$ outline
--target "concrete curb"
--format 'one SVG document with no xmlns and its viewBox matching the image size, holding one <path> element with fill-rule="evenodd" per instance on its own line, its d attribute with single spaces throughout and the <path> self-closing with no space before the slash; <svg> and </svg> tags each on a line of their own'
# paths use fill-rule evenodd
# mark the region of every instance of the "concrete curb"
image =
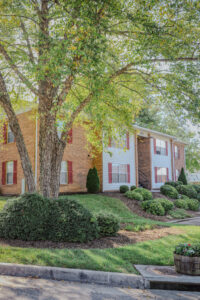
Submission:
<svg viewBox="0 0 200 300">
<path fill-rule="evenodd" d="M 95 271 L 89 270 L 73 269 L 53 267 L 38 266 L 26 265 L 15 264 L 5 263 L 0 263 L 0 275 L 12 276 L 21 277 L 31 277 L 47 279 L 56 280 L 60 280 L 77 282 L 99 284 L 118 287 L 129 287 L 139 289 L 145 289 L 145 281 L 143 277 L 137 275 L 109 272 Z"/>
</svg>

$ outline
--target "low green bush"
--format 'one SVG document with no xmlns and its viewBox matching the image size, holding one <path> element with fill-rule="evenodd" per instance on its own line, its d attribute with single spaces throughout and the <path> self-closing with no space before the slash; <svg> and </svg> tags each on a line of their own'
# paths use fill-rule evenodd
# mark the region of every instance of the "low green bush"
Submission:
<svg viewBox="0 0 200 300">
<path fill-rule="evenodd" d="M 180 199 L 188 200 L 191 199 L 187 196 L 185 195 L 181 195 L 180 193 Z"/>
<path fill-rule="evenodd" d="M 192 187 L 198 192 L 196 193 L 200 193 L 200 184 L 192 184 Z"/>
<path fill-rule="evenodd" d="M 192 185 L 181 185 L 177 187 L 177 190 L 180 194 L 188 196 L 188 197 L 193 199 L 197 197 L 197 192 Z"/>
<path fill-rule="evenodd" d="M 186 209 L 188 209 L 188 200 L 182 199 L 177 199 L 176 201 L 175 199 L 174 205 L 179 208 Z"/>
<path fill-rule="evenodd" d="M 143 201 L 144 200 L 142 194 L 141 194 L 137 192 L 136 193 L 134 189 L 133 191 L 129 191 L 125 193 L 125 196 L 130 199 L 134 199 L 139 201 Z"/>
<path fill-rule="evenodd" d="M 99 236 L 101 237 L 110 236 L 114 236 L 119 231 L 120 227 L 120 222 L 118 218 L 115 215 L 111 214 L 99 213 L 101 214 L 96 215 L 96 217 L 99 229 Z"/>
<path fill-rule="evenodd" d="M 198 193 L 196 198 L 200 203 L 200 193 Z"/>
<path fill-rule="evenodd" d="M 182 219 L 191 217 L 191 215 L 187 213 L 187 211 L 183 209 L 179 208 L 177 208 L 177 209 L 169 211 L 168 214 L 173 218 L 178 219 Z"/>
<path fill-rule="evenodd" d="M 173 202 L 167 199 L 161 198 L 155 198 L 157 199 L 153 199 L 158 202 L 162 205 L 165 210 L 165 213 L 167 213 L 174 208 L 174 206 Z"/>
<path fill-rule="evenodd" d="M 125 192 L 129 191 L 129 187 L 126 185 L 121 185 L 120 188 L 120 193 L 127 193 Z"/>
<path fill-rule="evenodd" d="M 131 191 L 135 190 L 136 188 L 135 184 L 134 186 L 133 184 L 130 188 Z"/>
<path fill-rule="evenodd" d="M 154 215 L 163 216 L 165 215 L 165 210 L 161 203 L 157 202 L 159 201 L 153 200 L 148 200 L 143 202 L 142 201 L 141 207 L 142 205 L 142 209 Z"/>
<path fill-rule="evenodd" d="M 166 185 L 161 186 L 160 190 L 162 194 L 169 197 L 169 198 L 176 199 L 178 198 L 178 193 L 177 191 L 173 186 L 165 184 Z"/>
<path fill-rule="evenodd" d="M 196 199 L 189 199 L 188 201 L 187 199 L 188 209 L 194 211 L 198 211 L 199 209 L 199 201 Z"/>
<path fill-rule="evenodd" d="M 180 181 L 169 181 L 164 183 L 166 184 L 164 185 L 170 185 L 176 188 L 178 186 L 184 184 Z"/>
<path fill-rule="evenodd" d="M 142 188 L 136 188 L 134 191 L 141 194 L 142 195 L 144 200 L 152 200 L 153 199 L 153 195 L 152 194 L 148 189 Z"/>
</svg>

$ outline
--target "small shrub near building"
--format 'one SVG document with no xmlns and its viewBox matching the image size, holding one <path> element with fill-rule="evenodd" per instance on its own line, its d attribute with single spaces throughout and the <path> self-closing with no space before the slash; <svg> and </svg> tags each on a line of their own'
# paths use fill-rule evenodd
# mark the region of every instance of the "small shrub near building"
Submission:
<svg viewBox="0 0 200 300">
<path fill-rule="evenodd" d="M 100 189 L 100 183 L 97 171 L 97 170 L 94 166 L 94 168 L 89 169 L 87 177 L 86 186 L 88 193 L 98 193 Z"/>
<path fill-rule="evenodd" d="M 177 191 L 181 194 L 193 199 L 196 198 L 197 198 L 197 192 L 192 185 L 182 185 L 177 187 Z"/>
<path fill-rule="evenodd" d="M 175 207 L 174 206 L 173 202 L 167 199 L 161 198 L 155 198 L 157 199 L 153 199 L 158 202 L 162 205 L 165 210 L 165 214 L 166 214 L 171 210 Z"/>
<path fill-rule="evenodd" d="M 196 193 L 200 193 L 200 184 L 192 184 L 192 187 L 198 192 Z"/>
<path fill-rule="evenodd" d="M 199 209 L 199 201 L 196 199 L 189 199 L 188 201 L 187 199 L 188 209 L 194 211 L 198 211 Z"/>
<path fill-rule="evenodd" d="M 188 203 L 187 199 L 176 199 L 174 203 L 177 208 L 179 208 L 186 209 L 187 211 L 188 207 Z"/>
<path fill-rule="evenodd" d="M 126 197 L 130 199 L 133 199 L 139 201 L 143 201 L 144 199 L 141 193 L 139 193 L 134 190 L 132 191 L 127 191 L 125 194 Z"/>
<path fill-rule="evenodd" d="M 170 185 L 174 187 L 175 188 L 178 186 L 184 184 L 180 181 L 169 181 L 164 183 L 166 184 L 164 185 Z"/>
<path fill-rule="evenodd" d="M 184 168 L 182 168 L 180 174 L 178 178 L 178 181 L 180 181 L 184 184 L 182 185 L 187 185 L 187 179 L 185 173 Z"/>
<path fill-rule="evenodd" d="M 132 185 L 130 189 L 132 191 L 136 189 L 137 187 L 134 185 Z"/>
<path fill-rule="evenodd" d="M 142 195 L 144 200 L 152 200 L 153 199 L 153 195 L 152 194 L 148 189 L 142 188 L 136 188 L 134 191 Z"/>
<path fill-rule="evenodd" d="M 142 202 L 141 207 L 142 205 L 142 209 L 154 215 L 163 216 L 165 215 L 165 210 L 161 203 L 157 202 L 159 201 L 153 200 L 150 200 Z"/>
<path fill-rule="evenodd" d="M 177 199 L 178 197 L 178 192 L 173 186 L 165 184 L 166 185 L 161 186 L 160 190 L 162 194 L 168 197 L 173 199 Z"/>
<path fill-rule="evenodd" d="M 120 222 L 118 218 L 112 214 L 107 214 L 101 213 L 97 215 L 96 216 L 96 217 L 99 229 L 99 235 L 100 237 L 111 236 L 116 235 L 120 228 Z"/>
<path fill-rule="evenodd" d="M 129 187 L 126 185 L 121 185 L 120 188 L 120 193 L 127 193 L 125 192 L 129 191 Z"/>
</svg>

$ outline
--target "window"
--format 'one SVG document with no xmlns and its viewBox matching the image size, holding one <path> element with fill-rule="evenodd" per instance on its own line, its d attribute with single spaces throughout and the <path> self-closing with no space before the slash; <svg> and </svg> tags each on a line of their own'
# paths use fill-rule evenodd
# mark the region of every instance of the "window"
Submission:
<svg viewBox="0 0 200 300">
<path fill-rule="evenodd" d="M 158 183 L 166 183 L 164 182 L 168 181 L 168 168 L 157 168 L 156 166 L 155 171 L 155 182 Z"/>
<path fill-rule="evenodd" d="M 126 148 L 129 149 L 129 135 L 128 133 L 125 135 L 120 137 L 120 141 L 118 140 L 113 139 L 113 138 L 110 140 L 109 147 L 117 148 L 122 149 Z"/>
<path fill-rule="evenodd" d="M 179 180 L 178 179 L 180 173 L 178 169 L 176 169 L 176 171 L 175 178 L 176 176 L 175 180 Z"/>
<path fill-rule="evenodd" d="M 130 183 L 130 165 L 128 164 L 110 164 L 112 163 L 108 164 L 109 179 L 109 183 Z"/>
<path fill-rule="evenodd" d="M 175 159 L 179 159 L 180 155 L 179 149 L 178 146 L 175 145 L 174 148 L 174 153 Z"/>
<path fill-rule="evenodd" d="M 6 184 L 13 184 L 14 166 L 13 161 L 9 161 L 11 162 L 7 162 L 6 165 Z"/>
<path fill-rule="evenodd" d="M 166 141 L 158 139 L 154 139 L 154 150 L 155 154 L 164 155 L 168 155 L 168 143 Z"/>
<path fill-rule="evenodd" d="M 67 161 L 62 161 L 61 164 L 60 180 L 60 184 L 67 184 L 68 182 L 68 178 L 67 165 Z"/>
<path fill-rule="evenodd" d="M 8 126 L 7 137 L 7 143 L 11 143 L 14 142 L 15 138 L 14 139 L 14 135 L 10 128 L 10 126 Z"/>
</svg>

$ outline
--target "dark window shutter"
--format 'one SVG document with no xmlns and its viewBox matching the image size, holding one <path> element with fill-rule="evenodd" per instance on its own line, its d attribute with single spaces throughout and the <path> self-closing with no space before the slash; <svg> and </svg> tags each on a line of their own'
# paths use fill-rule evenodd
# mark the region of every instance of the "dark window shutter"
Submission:
<svg viewBox="0 0 200 300">
<path fill-rule="evenodd" d="M 154 154 L 156 154 L 156 139 L 155 138 L 153 139 L 154 143 Z"/>
<path fill-rule="evenodd" d="M 129 136 L 129 132 L 127 132 L 126 135 L 126 139 L 127 149 L 130 149 L 130 143 Z"/>
<path fill-rule="evenodd" d="M 158 181 L 157 174 L 157 167 L 153 168 L 155 169 L 155 183 L 159 182 Z"/>
<path fill-rule="evenodd" d="M 4 123 L 3 128 L 3 144 L 6 144 L 7 142 L 7 125 L 8 124 Z"/>
<path fill-rule="evenodd" d="M 73 182 L 73 174 L 72 161 L 69 161 L 67 162 L 68 166 L 68 184 L 72 184 Z"/>
<path fill-rule="evenodd" d="M 6 183 L 6 162 L 2 162 L 2 185 L 5 185 Z"/>
<path fill-rule="evenodd" d="M 128 183 L 130 183 L 130 164 L 127 164 L 127 168 L 128 178 Z"/>
<path fill-rule="evenodd" d="M 108 175 L 109 183 L 112 183 L 112 163 L 108 163 Z"/>
<path fill-rule="evenodd" d="M 71 144 L 72 144 L 73 138 L 73 132 L 71 128 L 68 133 L 68 143 Z"/>
<path fill-rule="evenodd" d="M 13 184 L 17 184 L 17 162 L 16 159 L 13 163 L 14 167 L 13 168 Z"/>
<path fill-rule="evenodd" d="M 166 140 L 165 144 L 166 142 L 166 156 L 168 156 L 168 142 Z"/>
</svg>

